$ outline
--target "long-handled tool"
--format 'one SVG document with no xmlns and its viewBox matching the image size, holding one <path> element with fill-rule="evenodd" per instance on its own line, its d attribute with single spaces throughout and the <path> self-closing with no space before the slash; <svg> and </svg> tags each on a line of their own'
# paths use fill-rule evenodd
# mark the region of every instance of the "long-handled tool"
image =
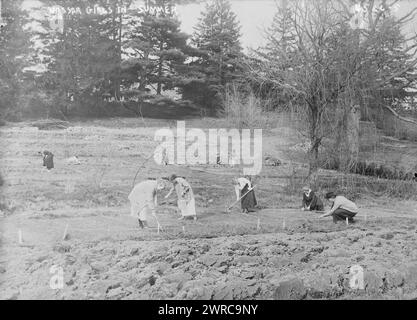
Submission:
<svg viewBox="0 0 417 320">
<path fill-rule="evenodd" d="M 230 212 L 231 208 L 233 207 L 243 198 L 249 193 L 257 186 L 255 185 L 251 188 L 243 195 L 238 199 L 231 205 L 227 208 L 227 212 Z"/>
<path fill-rule="evenodd" d="M 132 183 L 132 190 L 135 186 L 135 184 L 137 176 L 139 172 L 143 167 L 154 155 L 153 152 L 149 157 L 145 158 L 145 159 L 142 163 L 138 168 L 136 172 L 135 176 Z"/>
</svg>

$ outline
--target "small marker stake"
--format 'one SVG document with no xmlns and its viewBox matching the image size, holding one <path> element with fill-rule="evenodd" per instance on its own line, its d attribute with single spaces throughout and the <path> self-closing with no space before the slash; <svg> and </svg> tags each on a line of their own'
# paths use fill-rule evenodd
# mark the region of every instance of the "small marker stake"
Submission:
<svg viewBox="0 0 417 320">
<path fill-rule="evenodd" d="M 185 233 L 185 226 L 182 226 L 183 233 Z"/>
<path fill-rule="evenodd" d="M 66 240 L 67 236 L 68 227 L 68 223 L 65 228 L 63 236 L 63 240 Z"/>
<path fill-rule="evenodd" d="M 346 219 L 346 225 L 349 225 L 349 222 L 347 216 Z"/>
<path fill-rule="evenodd" d="M 257 230 L 260 230 L 260 219 L 258 216 L 257 225 Z"/>
<path fill-rule="evenodd" d="M 160 225 L 158 221 L 157 233 L 159 236 L 160 232 Z"/>
<path fill-rule="evenodd" d="M 23 240 L 22 231 L 20 228 L 18 231 L 18 238 L 19 244 L 23 244 Z"/>
</svg>

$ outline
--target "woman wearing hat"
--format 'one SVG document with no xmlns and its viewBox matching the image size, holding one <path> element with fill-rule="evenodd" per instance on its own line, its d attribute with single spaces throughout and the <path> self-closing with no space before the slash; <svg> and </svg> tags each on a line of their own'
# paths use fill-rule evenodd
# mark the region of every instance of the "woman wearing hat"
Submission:
<svg viewBox="0 0 417 320">
<path fill-rule="evenodd" d="M 256 211 L 256 206 L 258 205 L 251 181 L 249 179 L 242 177 L 237 178 L 233 180 L 233 184 L 235 188 L 236 197 L 237 201 L 241 198 L 241 208 L 243 213 L 253 212 Z"/>
<path fill-rule="evenodd" d="M 186 180 L 186 179 L 182 177 L 177 177 L 174 173 L 168 180 L 174 185 L 169 192 L 165 197 L 166 200 L 171 194 L 175 190 L 177 194 L 178 200 L 177 204 L 181 215 L 180 220 L 189 217 L 193 217 L 195 221 L 197 219 L 195 207 L 195 200 L 194 195 L 192 189 L 190 185 Z"/>
<path fill-rule="evenodd" d="M 349 200 L 343 196 L 337 195 L 333 192 L 328 192 L 325 197 L 332 205 L 331 210 L 328 212 L 320 216 L 320 218 L 329 216 L 333 216 L 333 222 L 336 223 L 339 221 L 345 221 L 347 218 L 349 222 L 353 222 L 353 217 L 357 214 L 359 210 L 355 203 Z"/>
<path fill-rule="evenodd" d="M 48 170 L 52 170 L 50 169 L 54 168 L 54 164 L 53 160 L 54 156 L 51 152 L 45 150 L 44 152 L 43 150 L 43 166 L 45 166 Z"/>
<path fill-rule="evenodd" d="M 323 211 L 324 209 L 323 203 L 321 200 L 309 187 L 305 186 L 303 188 L 302 211 Z"/>
<path fill-rule="evenodd" d="M 150 178 L 135 185 L 135 186 L 129 195 L 128 198 L 131 204 L 131 216 L 138 217 L 139 225 L 141 228 L 148 227 L 147 220 L 149 214 L 155 215 L 155 208 L 157 205 L 157 191 L 164 189 L 164 182 L 160 179 L 156 179 Z"/>
</svg>

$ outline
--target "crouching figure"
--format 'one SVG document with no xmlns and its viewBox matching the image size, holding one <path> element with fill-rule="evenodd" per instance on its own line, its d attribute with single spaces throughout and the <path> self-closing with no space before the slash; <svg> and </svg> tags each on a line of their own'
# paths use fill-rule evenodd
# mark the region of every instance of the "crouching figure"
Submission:
<svg viewBox="0 0 417 320">
<path fill-rule="evenodd" d="M 135 185 L 128 197 L 131 205 L 131 216 L 138 217 L 139 227 L 142 228 L 147 228 L 148 226 L 147 220 L 150 214 L 156 217 L 157 197 L 157 191 L 164 189 L 164 182 L 160 179 L 154 179 L 150 178 Z"/>
</svg>

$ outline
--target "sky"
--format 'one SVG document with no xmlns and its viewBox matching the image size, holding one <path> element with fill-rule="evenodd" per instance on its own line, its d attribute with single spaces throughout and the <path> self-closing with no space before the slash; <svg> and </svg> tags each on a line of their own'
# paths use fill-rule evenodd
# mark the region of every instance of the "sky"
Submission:
<svg viewBox="0 0 417 320">
<path fill-rule="evenodd" d="M 236 14 L 241 26 L 241 31 L 242 35 L 241 42 L 244 49 L 251 48 L 256 48 L 264 44 L 264 30 L 270 26 L 274 15 L 277 11 L 276 0 L 230 0 L 232 9 Z M 194 27 L 197 23 L 202 11 L 204 11 L 206 2 L 197 3 L 177 6 L 176 9 L 182 23 L 182 31 L 192 35 Z M 397 16 L 402 16 L 417 6 L 417 0 L 399 0 Z M 35 9 L 40 7 L 40 2 L 36 0 L 25 0 L 24 7 L 29 10 L 31 15 L 39 15 Z M 410 23 L 406 28 L 405 32 L 414 34 L 417 33 L 417 17 L 414 23 Z M 134 6 L 140 7 L 143 6 L 143 0 L 134 0 Z"/>
<path fill-rule="evenodd" d="M 256 48 L 264 44 L 263 31 L 271 25 L 276 9 L 275 1 L 267 0 L 248 0 L 244 1 L 231 1 L 232 10 L 236 14 L 241 26 L 241 30 L 242 36 L 241 40 L 242 44 L 245 49 L 248 47 Z M 205 7 L 205 4 L 189 4 L 191 5 L 178 6 L 177 9 L 178 14 L 182 22 L 182 28 L 185 33 L 193 33 L 193 27 L 198 23 L 198 19 Z"/>
<path fill-rule="evenodd" d="M 236 14 L 241 26 L 241 30 L 242 36 L 241 40 L 243 48 L 251 47 L 255 48 L 263 44 L 263 38 L 261 34 L 264 29 L 268 28 L 272 21 L 276 8 L 274 0 L 247 0 L 245 1 L 231 1 L 232 9 Z M 194 26 L 198 23 L 198 19 L 205 8 L 205 2 L 202 3 L 183 5 L 175 7 L 182 24 L 181 27 L 183 32 L 190 34 L 192 34 L 194 30 Z M 25 0 L 24 4 L 24 8 L 28 10 L 30 15 L 39 17 L 41 13 L 39 13 L 37 9 L 41 8 L 41 3 L 36 0 Z M 136 0 L 135 5 L 139 7 L 144 5 L 142 0 Z M 47 12 L 46 8 L 43 12 Z"/>
</svg>

